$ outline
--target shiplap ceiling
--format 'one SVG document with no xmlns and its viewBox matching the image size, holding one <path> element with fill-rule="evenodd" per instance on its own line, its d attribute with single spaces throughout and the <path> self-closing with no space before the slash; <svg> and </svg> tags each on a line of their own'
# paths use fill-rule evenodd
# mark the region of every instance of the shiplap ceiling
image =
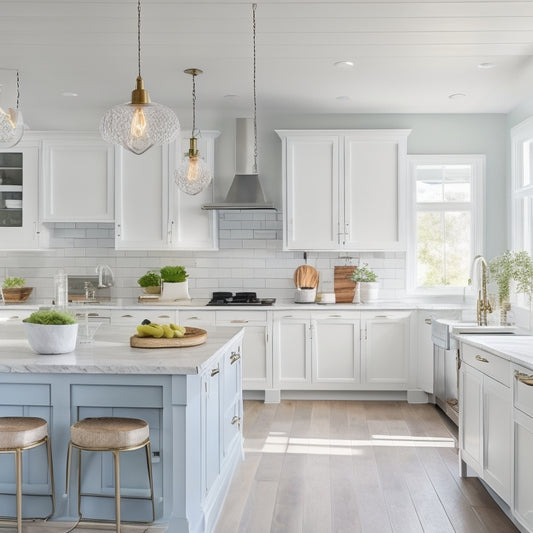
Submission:
<svg viewBox="0 0 533 533">
<path fill-rule="evenodd" d="M 533 1 L 383 1 L 327 2 L 266 0 L 257 2 L 257 89 L 259 110 L 298 113 L 507 113 L 533 93 Z M 0 67 L 20 69 L 22 84 L 22 103 L 26 122 L 42 127 L 39 109 L 88 108 L 99 114 L 109 106 L 128 100 L 137 74 L 137 0 L 0 0 Z M 196 1 L 142 0 L 142 75 L 153 100 L 177 109 L 191 107 L 191 78 L 183 73 L 184 68 L 195 67 L 205 70 L 197 85 L 198 108 L 238 114 L 250 109 L 252 92 L 252 2 L 239 1 Z M 0 70 L 4 99 L 13 93 L 13 72 Z M 334 68 L 335 61 L 352 60 L 356 65 L 350 70 Z M 79 94 L 76 98 L 61 96 L 65 91 Z M 492 63 L 494 68 L 478 68 L 481 63 Z M 466 97 L 449 99 L 455 93 L 463 93 Z"/>
</svg>

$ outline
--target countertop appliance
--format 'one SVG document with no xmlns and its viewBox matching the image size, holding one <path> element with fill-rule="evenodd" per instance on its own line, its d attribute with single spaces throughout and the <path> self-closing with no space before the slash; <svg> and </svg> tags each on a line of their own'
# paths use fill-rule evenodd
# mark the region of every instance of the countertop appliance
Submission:
<svg viewBox="0 0 533 533">
<path fill-rule="evenodd" d="M 210 306 L 265 306 L 263 305 L 270 306 L 274 304 L 276 300 L 275 298 L 258 298 L 256 292 L 238 292 L 234 294 L 231 292 L 213 292 L 211 300 L 205 305 Z"/>
</svg>

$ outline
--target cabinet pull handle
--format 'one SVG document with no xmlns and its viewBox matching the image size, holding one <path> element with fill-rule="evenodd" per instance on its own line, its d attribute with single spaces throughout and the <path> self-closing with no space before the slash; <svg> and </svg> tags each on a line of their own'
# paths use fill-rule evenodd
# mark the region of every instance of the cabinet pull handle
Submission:
<svg viewBox="0 0 533 533">
<path fill-rule="evenodd" d="M 241 418 L 238 416 L 233 416 L 232 421 L 231 419 L 231 424 L 233 425 L 240 422 Z"/>
<path fill-rule="evenodd" d="M 220 373 L 220 369 L 218 367 L 214 369 L 212 369 L 211 373 L 211 377 L 212 377 Z"/>
<path fill-rule="evenodd" d="M 131 318 L 134 316 L 130 314 L 125 314 L 120 316 L 122 317 L 120 318 Z"/>
<path fill-rule="evenodd" d="M 487 363 L 489 362 L 489 360 L 485 358 L 480 355 L 476 355 L 475 358 L 476 360 L 480 362 Z"/>
<path fill-rule="evenodd" d="M 331 314 L 333 315 L 329 315 L 328 318 L 339 318 L 343 315 L 337 314 Z"/>
<path fill-rule="evenodd" d="M 231 323 L 248 323 L 248 320 L 231 320 Z"/>
<path fill-rule="evenodd" d="M 515 370 L 514 375 L 516 379 L 522 383 L 523 383 L 528 386 L 533 386 L 533 375 L 529 375 L 524 373 L 518 372 L 520 371 Z"/>
<path fill-rule="evenodd" d="M 425 318 L 424 322 L 426 323 L 424 324 L 431 325 L 432 325 L 432 319 L 430 318 Z"/>
<path fill-rule="evenodd" d="M 236 352 L 232 352 L 230 359 L 230 364 L 234 364 L 236 362 L 240 359 L 240 354 Z"/>
<path fill-rule="evenodd" d="M 374 319 L 375 318 L 388 318 L 388 315 L 375 315 Z"/>
</svg>

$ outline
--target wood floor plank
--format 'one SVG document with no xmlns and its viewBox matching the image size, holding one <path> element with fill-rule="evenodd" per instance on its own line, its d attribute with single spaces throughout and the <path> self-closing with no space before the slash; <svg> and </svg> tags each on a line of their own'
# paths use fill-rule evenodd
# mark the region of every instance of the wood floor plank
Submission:
<svg viewBox="0 0 533 533">
<path fill-rule="evenodd" d="M 404 402 L 329 401 L 282 401 L 279 405 L 244 401 L 245 462 L 237 469 L 215 533 L 421 533 L 516 533 L 516 529 L 495 503 L 477 478 L 459 478 L 457 453 L 454 427 L 433 405 L 411 405 Z"/>
</svg>

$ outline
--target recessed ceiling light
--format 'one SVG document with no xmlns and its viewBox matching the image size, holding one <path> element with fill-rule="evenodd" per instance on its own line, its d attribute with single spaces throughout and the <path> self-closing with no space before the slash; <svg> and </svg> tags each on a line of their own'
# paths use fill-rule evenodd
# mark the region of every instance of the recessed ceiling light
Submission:
<svg viewBox="0 0 533 533">
<path fill-rule="evenodd" d="M 336 98 L 337 100 L 346 101 L 351 99 L 350 96 L 344 95 L 338 95 L 340 96 L 336 96 Z"/>
<path fill-rule="evenodd" d="M 455 93 L 450 95 L 449 94 L 448 98 L 454 100 L 459 100 L 465 98 L 466 98 L 466 94 L 462 93 Z"/>
<path fill-rule="evenodd" d="M 355 63 L 352 61 L 348 60 L 344 60 L 342 61 L 338 61 L 334 63 L 334 66 L 341 69 L 349 69 L 353 68 Z"/>
<path fill-rule="evenodd" d="M 77 97 L 78 95 L 78 93 L 66 91 L 60 94 L 65 97 Z"/>
<path fill-rule="evenodd" d="M 489 62 L 483 62 L 476 65 L 481 69 L 491 69 L 495 67 L 496 65 L 495 63 Z"/>
</svg>

